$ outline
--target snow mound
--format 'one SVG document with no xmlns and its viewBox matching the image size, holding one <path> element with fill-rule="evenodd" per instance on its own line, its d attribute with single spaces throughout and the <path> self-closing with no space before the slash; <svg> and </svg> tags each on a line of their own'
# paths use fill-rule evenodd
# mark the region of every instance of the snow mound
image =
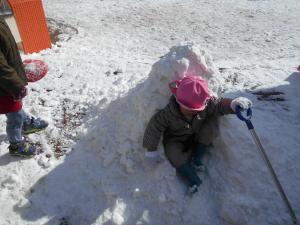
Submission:
<svg viewBox="0 0 300 225">
<path fill-rule="evenodd" d="M 171 48 L 169 52 L 153 65 L 152 69 L 149 75 L 149 80 L 150 78 L 152 87 L 147 90 L 153 90 L 155 89 L 164 96 L 169 95 L 169 91 L 167 87 L 169 82 L 173 80 L 181 78 L 188 75 L 200 76 L 208 81 L 210 89 L 216 94 L 220 92 L 221 87 L 221 78 L 217 69 L 213 64 L 211 56 L 204 50 L 199 46 L 192 43 L 182 43 L 181 45 L 175 46 Z"/>
<path fill-rule="evenodd" d="M 204 180 L 199 194 L 192 199 L 187 198 L 185 194 L 186 188 L 177 177 L 174 170 L 166 160 L 153 170 L 149 170 L 144 162 L 144 150 L 142 146 L 142 139 L 145 127 L 150 118 L 156 110 L 162 108 L 166 105 L 171 94 L 168 88 L 168 82 L 188 74 L 201 76 L 207 80 L 212 91 L 216 96 L 220 93 L 225 83 L 214 66 L 210 56 L 198 46 L 189 43 L 172 47 L 169 52 L 153 65 L 148 77 L 125 95 L 112 102 L 106 107 L 82 141 L 84 151 L 92 153 L 94 162 L 99 164 L 106 180 L 101 182 L 101 187 L 104 194 L 113 204 L 108 208 L 113 209 L 121 202 L 127 207 L 121 217 L 129 224 L 133 224 L 135 217 L 147 218 L 142 224 L 227 224 L 247 224 L 250 218 L 254 218 L 250 224 L 258 224 L 262 220 L 268 223 L 274 210 L 278 209 L 284 211 L 284 206 L 277 200 L 273 200 L 276 190 L 266 193 L 267 187 L 272 187 L 271 179 L 266 179 L 268 174 L 256 152 L 252 150 L 254 146 L 246 128 L 233 116 L 228 116 L 220 120 L 221 129 L 220 136 L 215 142 L 211 154 L 204 159 L 209 171 L 201 175 Z M 275 225 L 287 220 L 286 215 L 280 215 L 281 221 L 275 221 Z M 164 158 L 161 144 L 158 149 Z M 270 208 L 262 213 L 259 208 Z M 112 212 L 111 217 L 104 220 L 114 220 Z M 240 146 L 236 144 L 243 143 L 243 152 Z M 257 174 L 266 174 L 258 178 Z M 254 199 L 261 199 L 260 204 Z M 231 210 L 234 205 L 235 210 Z"/>
<path fill-rule="evenodd" d="M 190 43 L 186 43 L 172 47 L 169 53 L 164 56 L 152 66 L 152 69 L 147 79 L 140 83 L 123 97 L 112 102 L 104 111 L 88 136 L 93 149 L 97 149 L 104 158 L 105 165 L 109 165 L 114 160 L 118 160 L 125 167 L 128 172 L 134 172 L 134 163 L 143 157 L 139 154 L 144 152 L 141 150 L 142 142 L 142 138 L 146 124 L 155 111 L 164 107 L 167 103 L 171 94 L 168 85 L 171 81 L 182 77 L 186 75 L 194 75 L 201 76 L 208 81 L 212 91 L 217 94 L 221 85 L 216 76 L 218 74 L 212 62 L 210 55 L 199 47 Z"/>
<path fill-rule="evenodd" d="M 136 218 L 142 224 L 195 224 L 191 218 L 198 217 L 198 208 L 205 212 L 205 220 L 212 224 L 218 224 L 218 220 L 215 216 L 217 206 L 215 200 L 209 201 L 209 199 L 214 197 L 209 187 L 210 182 L 203 184 L 204 189 L 199 198 L 190 202 L 186 195 L 186 187 L 177 177 L 174 170 L 166 159 L 153 171 L 148 169 L 144 157 L 145 151 L 142 147 L 142 140 L 145 127 L 150 118 L 156 110 L 165 107 L 171 95 L 168 86 L 169 82 L 188 74 L 201 76 L 208 81 L 211 89 L 216 94 L 220 91 L 221 83 L 210 56 L 198 46 L 188 43 L 172 47 L 169 52 L 153 65 L 148 77 L 122 97 L 117 99 L 104 108 L 98 118 L 75 149 L 94 155 L 89 161 L 90 166 L 94 162 L 101 171 L 99 177 L 105 177 L 101 182 L 101 188 L 108 202 L 113 202 L 108 211 L 98 218 L 99 225 L 104 221 L 110 220 L 117 224 L 122 224 L 122 217 L 129 224 L 133 224 Z M 121 201 L 126 209 L 122 215 L 117 220 L 112 212 Z M 160 152 L 163 158 L 162 145 L 159 145 Z M 153 209 L 158 204 L 164 208 Z"/>
<path fill-rule="evenodd" d="M 236 224 L 245 224 L 249 225 L 260 224 L 288 224 L 289 217 L 278 195 L 266 168 L 253 148 L 255 148 L 246 128 L 235 116 L 230 116 L 220 119 L 220 137 L 215 141 L 214 146 L 204 160 L 207 169 L 205 173 L 200 174 L 203 181 L 199 192 L 192 198 L 186 195 L 186 187 L 178 178 L 175 171 L 166 159 L 155 168 L 149 169 L 144 161 L 144 149 L 142 149 L 142 139 L 145 127 L 149 119 L 156 110 L 165 106 L 171 94 L 168 88 L 168 83 L 172 80 L 188 74 L 198 75 L 207 79 L 214 93 L 218 94 L 225 84 L 214 67 L 209 55 L 198 46 L 190 44 L 184 44 L 171 48 L 170 52 L 153 65 L 148 77 L 127 93 L 113 101 L 106 104 L 101 104 L 92 112 L 99 112 L 98 118 L 91 120 L 92 126 L 82 133 L 82 138 L 74 147 L 63 163 L 58 166 L 33 186 L 27 199 L 22 200 L 15 208 L 21 215 L 22 219 L 42 224 L 56 224 L 60 221 L 65 219 L 72 224 L 114 224 L 118 225 L 145 224 L 163 225 L 168 224 L 188 224 L 192 225 L 205 224 L 223 225 Z M 21 182 L 16 178 L 11 177 L 3 182 L 2 186 L 8 189 Z M 274 148 L 267 140 L 272 138 L 264 137 L 265 143 Z"/>
</svg>

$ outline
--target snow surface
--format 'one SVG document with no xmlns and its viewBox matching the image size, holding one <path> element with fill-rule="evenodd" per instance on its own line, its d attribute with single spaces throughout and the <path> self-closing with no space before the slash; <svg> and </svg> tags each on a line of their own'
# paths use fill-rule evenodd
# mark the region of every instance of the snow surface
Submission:
<svg viewBox="0 0 300 225">
<path fill-rule="evenodd" d="M 30 140 L 39 144 L 41 153 L 32 159 L 22 160 L 8 155 L 5 128 L 5 116 L 0 116 L 0 205 L 0 224 L 44 224 L 51 225 L 62 224 L 66 221 L 73 225 L 102 224 L 144 224 L 159 225 L 204 224 L 223 225 L 292 224 L 287 210 L 277 191 L 267 168 L 257 152 L 256 147 L 245 125 L 233 115 L 220 118 L 220 134 L 205 162 L 209 171 L 202 175 L 204 181 L 199 193 L 192 198 L 185 195 L 185 187 L 178 179 L 173 169 L 165 159 L 154 171 L 146 167 L 141 141 L 146 122 L 155 110 L 165 105 L 170 94 L 165 87 L 169 80 L 184 73 L 196 73 L 208 79 L 212 90 L 215 94 L 229 97 L 246 96 L 254 102 L 253 124 L 296 213 L 300 218 L 300 160 L 299 147 L 300 115 L 299 96 L 300 74 L 295 72 L 300 56 L 300 2 L 296 0 L 267 0 L 263 1 L 237 0 L 184 1 L 180 0 L 99 0 L 43 0 L 46 16 L 66 27 L 75 27 L 79 34 L 66 31 L 59 42 L 50 49 L 30 55 L 22 55 L 23 59 L 41 59 L 47 62 L 49 69 L 48 75 L 38 82 L 29 84 L 30 94 L 24 100 L 26 112 L 47 119 L 50 123 L 49 128 L 42 133 L 28 136 Z"/>
</svg>

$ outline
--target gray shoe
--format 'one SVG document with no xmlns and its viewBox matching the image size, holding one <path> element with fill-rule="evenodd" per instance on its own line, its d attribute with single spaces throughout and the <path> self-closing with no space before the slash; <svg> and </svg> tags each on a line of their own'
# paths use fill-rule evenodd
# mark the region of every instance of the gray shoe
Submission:
<svg viewBox="0 0 300 225">
<path fill-rule="evenodd" d="M 36 153 L 36 149 L 35 146 L 29 143 L 26 143 L 24 140 L 23 142 L 12 144 L 9 145 L 9 151 L 10 155 L 17 156 L 19 156 L 27 158 L 33 157 Z"/>
<path fill-rule="evenodd" d="M 197 174 L 194 167 L 189 163 L 186 163 L 178 168 L 177 167 L 177 172 L 185 179 L 188 187 L 188 192 L 195 192 L 197 191 L 199 186 L 200 186 L 202 182 L 198 175 Z"/>
<path fill-rule="evenodd" d="M 23 125 L 22 134 L 26 135 L 38 132 L 45 129 L 48 125 L 48 122 L 39 118 L 37 118 L 31 117 L 30 121 L 27 122 L 29 123 L 24 123 Z"/>
<path fill-rule="evenodd" d="M 188 195 L 192 196 L 193 195 L 198 192 L 199 186 L 195 185 L 191 185 L 193 186 L 189 186 L 188 189 Z"/>
</svg>

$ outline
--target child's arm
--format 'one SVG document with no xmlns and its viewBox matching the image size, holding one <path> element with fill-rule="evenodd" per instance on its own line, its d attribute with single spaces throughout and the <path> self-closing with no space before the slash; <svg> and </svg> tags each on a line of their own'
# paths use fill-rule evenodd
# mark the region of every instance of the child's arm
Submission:
<svg viewBox="0 0 300 225">
<path fill-rule="evenodd" d="M 209 115 L 221 116 L 223 115 L 230 114 L 234 114 L 235 112 L 236 107 L 238 106 L 243 110 L 245 110 L 251 107 L 253 103 L 247 98 L 243 97 L 239 97 L 234 99 L 224 98 L 213 98 L 208 102 L 207 107 L 207 111 Z"/>
<path fill-rule="evenodd" d="M 209 101 L 206 108 L 207 112 L 209 115 L 222 116 L 228 114 L 234 114 L 234 112 L 231 107 L 231 105 L 232 99 L 228 98 L 216 98 L 214 97 L 209 100 Z"/>
<path fill-rule="evenodd" d="M 166 109 L 164 109 L 157 112 L 157 113 L 153 115 L 148 124 L 145 131 L 143 139 L 143 147 L 147 149 L 149 150 L 147 151 L 154 151 L 156 150 L 159 143 L 160 138 L 162 134 L 166 129 L 168 126 L 168 120 L 167 113 Z"/>
<path fill-rule="evenodd" d="M 7 61 L 1 50 L 0 51 L 0 88 L 9 94 L 15 97 L 16 96 L 17 96 L 20 91 L 27 83 L 20 78 L 17 73 L 12 67 L 8 65 Z"/>
</svg>

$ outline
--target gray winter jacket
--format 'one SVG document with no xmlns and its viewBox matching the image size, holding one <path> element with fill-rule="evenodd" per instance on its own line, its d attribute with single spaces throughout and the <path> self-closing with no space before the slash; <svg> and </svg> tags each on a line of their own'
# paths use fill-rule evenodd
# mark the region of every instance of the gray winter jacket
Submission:
<svg viewBox="0 0 300 225">
<path fill-rule="evenodd" d="M 232 99 L 220 98 L 211 98 L 208 103 L 205 109 L 199 112 L 195 115 L 190 122 L 180 111 L 179 105 L 176 101 L 175 97 L 172 96 L 167 106 L 153 115 L 148 124 L 145 131 L 143 141 L 143 146 L 150 151 L 153 151 L 157 149 L 161 137 L 163 134 L 163 142 L 165 143 L 170 141 L 179 142 L 184 142 L 188 140 L 191 136 L 196 135 L 200 132 L 201 126 L 205 120 L 211 117 L 218 117 L 227 114 L 232 114 L 234 113 L 230 106 Z"/>
</svg>

